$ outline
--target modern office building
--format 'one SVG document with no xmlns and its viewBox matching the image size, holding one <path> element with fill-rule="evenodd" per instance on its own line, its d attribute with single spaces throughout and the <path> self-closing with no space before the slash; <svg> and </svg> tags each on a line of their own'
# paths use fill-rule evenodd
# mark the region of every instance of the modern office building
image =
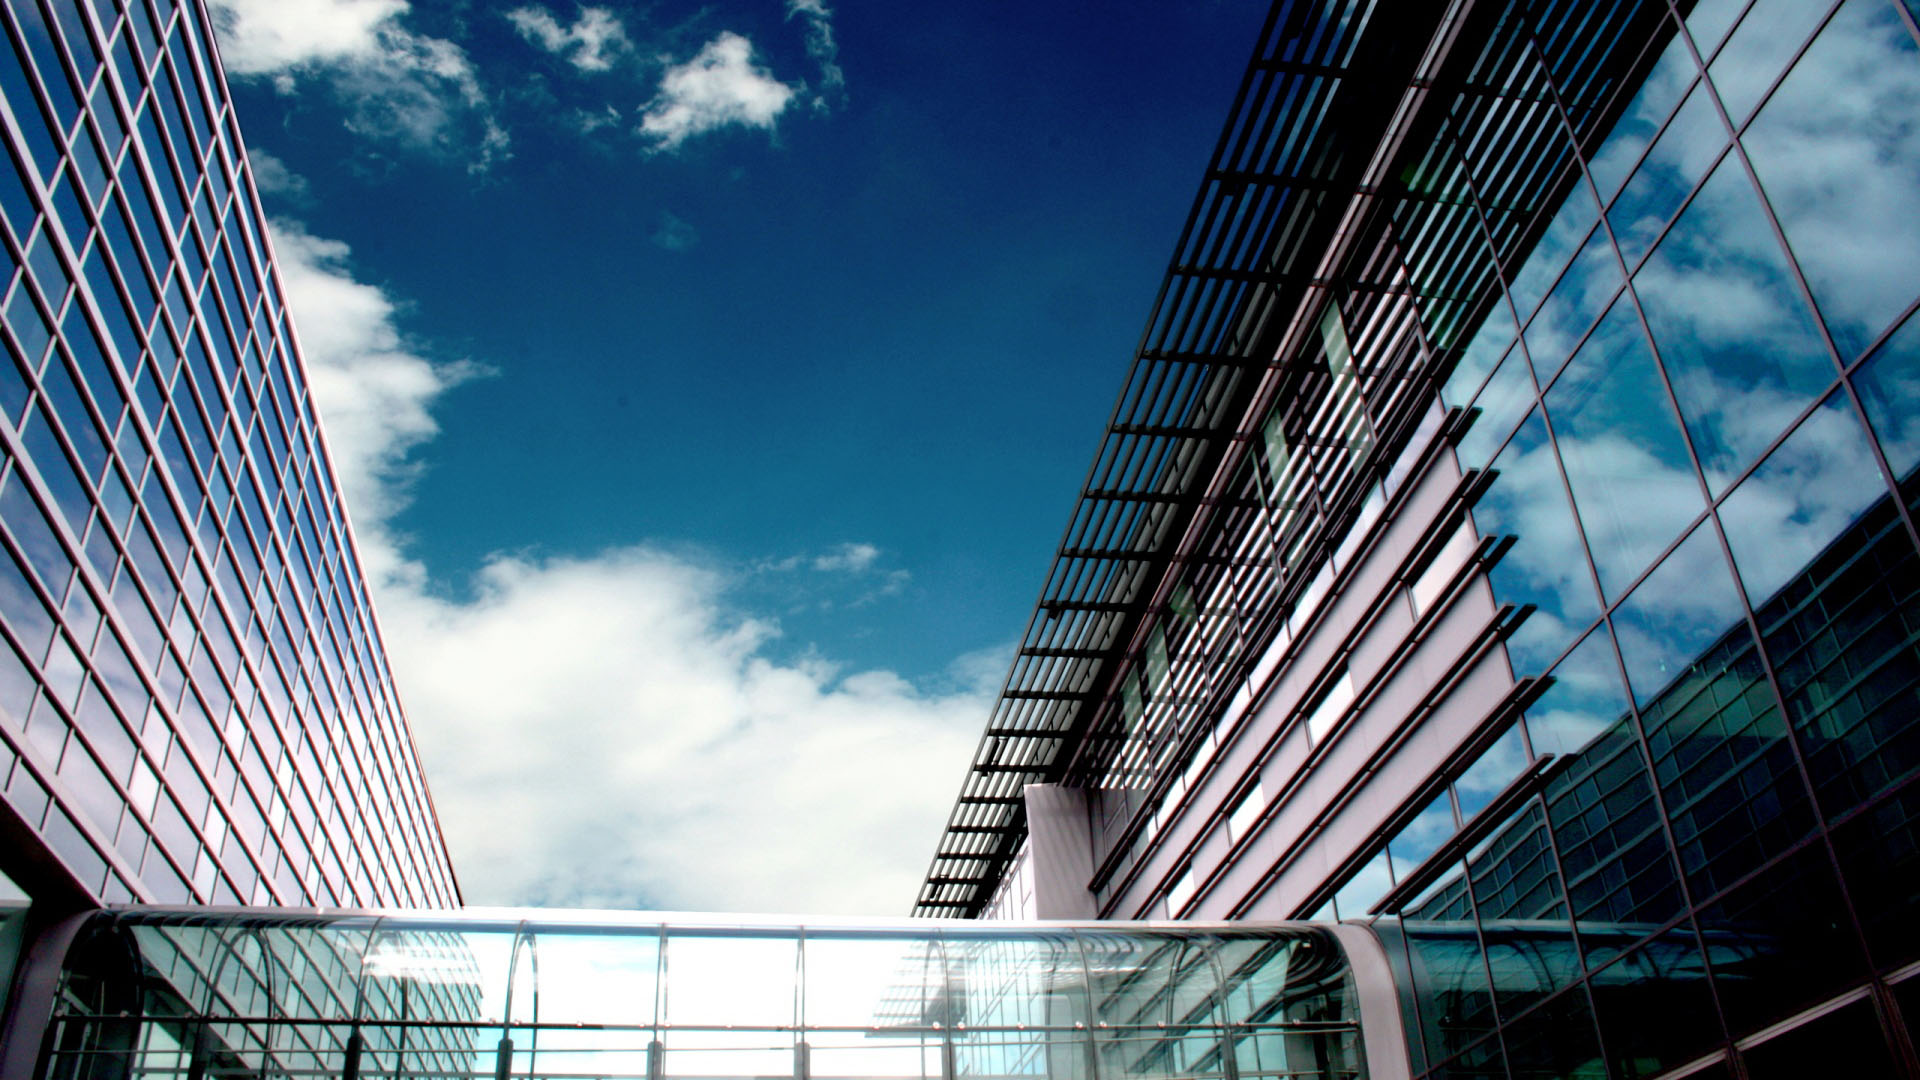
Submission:
<svg viewBox="0 0 1920 1080">
<path fill-rule="evenodd" d="M 1281 0 L 1268 16 L 1098 454 L 918 899 L 916 914 L 984 918 L 1340 920 L 1370 926 L 1415 986 L 1404 999 L 1414 1074 L 1441 1076 L 1773 1076 L 1789 1062 L 1828 1061 L 1847 1075 L 1912 1075 L 1920 996 L 1920 551 L 1920 32 L 1911 0 Z"/>
<path fill-rule="evenodd" d="M 0 274 L 0 788 L 0 874 L 31 896 L 69 906 L 116 902 L 449 907 L 460 898 L 394 687 L 331 465 L 204 6 L 196 0 L 8 0 L 0 6 Z"/>
</svg>

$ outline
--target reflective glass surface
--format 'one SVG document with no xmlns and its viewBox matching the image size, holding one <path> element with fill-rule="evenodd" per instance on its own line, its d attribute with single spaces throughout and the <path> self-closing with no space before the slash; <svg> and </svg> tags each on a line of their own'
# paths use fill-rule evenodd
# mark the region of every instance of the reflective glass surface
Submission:
<svg viewBox="0 0 1920 1080">
<path fill-rule="evenodd" d="M 1828 5 L 1822 0 L 1756 0 L 1709 65 L 1708 74 L 1718 90 L 1733 123 L 1737 126 L 1746 120 L 1802 44 L 1823 19 Z"/>
<path fill-rule="evenodd" d="M 1698 482 L 1661 378 L 1633 305 L 1620 301 L 1547 392 L 1544 401 L 1603 590 L 1617 597 L 1702 508 Z"/>
<path fill-rule="evenodd" d="M 1738 1052 L 1736 1040 L 1920 956 L 1920 889 L 1913 885 L 1920 842 L 1920 617 L 1920 561 L 1909 508 L 1920 503 L 1920 316 L 1908 317 L 1920 292 L 1920 167 L 1913 162 L 1916 38 L 1891 2 L 1725 1 L 1679 7 L 1711 79 L 1700 83 L 1693 48 L 1658 31 L 1612 128 L 1584 151 L 1605 213 L 1603 228 L 1579 177 L 1522 228 L 1488 210 L 1488 232 L 1511 228 L 1532 242 L 1504 274 L 1525 328 L 1520 345 L 1499 297 L 1473 328 L 1442 400 L 1482 410 L 1457 447 L 1459 465 L 1495 473 L 1471 508 L 1476 533 L 1512 544 L 1486 574 L 1496 602 L 1535 608 L 1503 643 L 1513 674 L 1547 677 L 1517 726 L 1479 757 L 1452 765 L 1442 798 L 1424 803 L 1383 845 L 1394 881 L 1425 873 L 1417 895 L 1395 895 L 1379 925 L 1398 935 L 1417 993 L 1406 1014 L 1419 1031 L 1415 1072 L 1436 1076 L 1647 1076 L 1721 1055 L 1755 1072 L 1804 1065 L 1808 1037 L 1783 1035 Z M 1602 8 L 1545 6 L 1534 39 L 1551 71 Z M 1460 143 L 1490 205 L 1498 168 L 1519 168 L 1495 134 Z M 1872 1013 L 1848 1006 L 1826 1025 L 1861 1040 L 1863 1061 L 1884 1059 L 1886 1033 Z M 1530 761 L 1535 771 L 1498 822 L 1469 820 Z M 1377 857 L 1360 857 L 1347 889 L 1372 895 Z M 1516 86 L 1538 75 L 1531 62 L 1513 61 Z M 1632 272 L 1630 292 L 1615 294 L 1620 263 Z M 1478 107 L 1469 89 L 1454 103 L 1458 114 Z M 1671 30 L 1664 4 L 1647 18 Z"/>
<path fill-rule="evenodd" d="M 1711 485 L 1720 490 L 1817 395 L 1831 385 L 1837 373 L 1739 160 L 1730 157 L 1719 166 L 1635 277 L 1635 286 L 1696 451 Z"/>
<path fill-rule="evenodd" d="M 1635 700 L 1643 704 L 1672 687 L 1676 679 L 1695 673 L 1696 661 L 1721 634 L 1746 635 L 1740 604 L 1712 525 L 1703 525 L 1672 551 L 1613 614 L 1613 625 Z"/>
<path fill-rule="evenodd" d="M 1416 1075 L 1458 1077 L 1730 1075 L 1799 1044 L 1769 1030 L 1811 1007 L 1837 1016 L 1877 978 L 1896 983 L 1920 956 L 1920 557 L 1913 509 L 1920 504 L 1920 234 L 1915 27 L 1894 0 L 1518 3 L 1475 4 L 1414 94 L 1376 189 L 1381 231 L 1356 219 L 1323 270 L 1338 316 L 1315 302 L 1294 319 L 1304 354 L 1279 357 L 1285 394 L 1236 421 L 1247 495 L 1200 530 L 1191 569 L 1245 628 L 1284 623 L 1289 636 L 1232 671 L 1310 663 L 1319 610 L 1407 601 L 1410 668 L 1461 640 L 1431 629 L 1453 609 L 1458 626 L 1485 626 L 1486 601 L 1515 615 L 1492 631 L 1518 689 L 1461 702 L 1457 748 L 1379 808 L 1379 828 L 1299 893 L 1299 908 L 1371 920 L 1405 968 Z M 1380 520 L 1437 549 L 1457 530 L 1483 553 L 1458 601 L 1440 595 L 1416 556 L 1392 585 L 1372 591 L 1335 540 L 1315 545 L 1302 525 Z M 1165 899 L 1154 853 L 1205 859 L 1212 838 L 1168 829 L 1177 839 L 1129 836 L 1099 899 L 1110 908 Z M 1433 448 L 1424 495 L 1463 490 L 1470 519 L 1420 515 L 1396 478 L 1419 477 Z M 1149 626 L 1134 666 L 1158 687 L 1177 684 L 1181 658 L 1170 629 L 1164 660 Z M 1359 656 L 1372 642 L 1339 652 L 1360 701 L 1385 702 L 1396 686 L 1368 683 Z M 1390 401 L 1404 374 L 1430 388 L 1396 434 Z M 1119 709 L 1144 724 L 1155 706 L 1137 678 Z M 1889 1029 L 1873 1014 L 1850 1033 L 1884 1050 Z M 1360 492 L 1384 492 L 1389 510 L 1373 518 L 1354 512 Z M 1171 954 L 1150 985 L 1179 987 L 1183 961 Z M 1155 803 L 1118 797 L 1114 783 L 1108 822 Z M 1408 449 L 1376 480 L 1366 460 Z M 1420 342 L 1394 336 L 1389 326 L 1433 328 Z M 1217 875 L 1213 903 L 1242 899 Z M 1313 878 L 1298 862 L 1271 877 Z"/>
<path fill-rule="evenodd" d="M 1856 372 L 1853 381 L 1884 457 L 1897 480 L 1905 481 L 1920 464 L 1920 411 L 1912 408 L 1913 401 L 1920 400 L 1920 316 L 1911 316 Z"/>
<path fill-rule="evenodd" d="M 1617 1076 L 1627 1077 L 1652 1076 L 1703 1054 L 1725 1040 L 1707 984 L 1707 969 L 1691 926 L 1681 925 L 1632 948 L 1593 975 L 1591 985 L 1602 1036 Z"/>
<path fill-rule="evenodd" d="M 17 167 L 0 178 L 0 684 L 0 744 L 9 754 L 5 798 L 83 887 L 101 901 L 453 906 L 458 893 L 397 698 L 267 241 L 267 228 L 214 47 L 208 12 L 199 4 L 11 0 L 0 11 L 0 135 Z"/>
<path fill-rule="evenodd" d="M 1889 0 L 1848 0 L 1825 26 L 1742 137 L 1767 196 L 1843 358 L 1852 360 L 1920 293 L 1920 199 L 1912 179 L 1920 173 L 1920 130 L 1897 118 L 1910 117 L 1920 96 L 1920 48 Z M 1763 27 L 1756 41 L 1771 35 L 1782 46 L 1797 46 L 1806 21 L 1821 14 L 1825 4 L 1780 0 L 1757 5 L 1749 23 L 1765 8 L 1792 26 Z M 1848 92 L 1833 92 L 1843 79 Z"/>
<path fill-rule="evenodd" d="M 1542 382 L 1548 381 L 1572 353 L 1587 330 L 1613 298 L 1622 279 L 1618 258 L 1605 230 L 1596 228 L 1573 258 L 1566 271 L 1528 325 L 1524 335 L 1535 373 Z"/>
<path fill-rule="evenodd" d="M 1610 633 L 1605 625 L 1596 628 L 1553 669 L 1553 684 L 1526 712 L 1526 726 L 1534 753 L 1566 755 L 1582 750 L 1617 721 L 1628 706 Z"/>
<path fill-rule="evenodd" d="M 1536 393 L 1523 350 L 1517 347 L 1506 354 L 1471 404 L 1480 414 L 1459 445 L 1459 455 L 1464 466 L 1483 467 L 1489 462 L 1501 445 L 1513 432 L 1515 424 L 1534 402 Z"/>
<path fill-rule="evenodd" d="M 1749 598 L 1756 607 L 1763 604 L 1887 492 L 1854 409 L 1844 395 L 1836 394 L 1814 411 L 1722 502 L 1719 513 L 1737 568 Z"/>
<path fill-rule="evenodd" d="M 1565 484 L 1542 417 L 1536 409 L 1492 464 L 1498 475 L 1473 508 L 1474 523 L 1483 535 L 1516 536 L 1516 543 L 1489 573 L 1504 601 L 1534 604 L 1537 609 L 1508 641 L 1509 658 L 1519 674 L 1543 671 L 1576 634 L 1598 616 L 1600 609 L 1587 561 L 1572 557 L 1585 543 L 1567 496 Z"/>
<path fill-rule="evenodd" d="M 1831 1068 L 1837 1063 L 1836 1048 L 1845 1048 L 1845 1069 L 1851 1075 L 1863 1078 L 1900 1076 L 1891 1053 L 1886 1049 L 1871 1003 L 1863 999 L 1742 1051 L 1741 1057 L 1750 1080 L 1795 1080 Z"/>
<path fill-rule="evenodd" d="M 1577 251 L 1586 245 L 1599 215 L 1592 191 L 1584 184 L 1576 183 L 1571 188 L 1537 245 L 1515 274 L 1511 288 L 1515 306 L 1524 321 L 1530 317 Z"/>
<path fill-rule="evenodd" d="M 1714 165 L 1729 137 L 1708 93 L 1696 86 L 1659 136 L 1607 211 L 1612 232 L 1629 267 L 1636 265 L 1656 241 L 1703 176 Z"/>
<path fill-rule="evenodd" d="M 1469 202 L 1502 270 L 1457 338 L 1441 402 L 1480 410 L 1456 445 L 1456 464 L 1493 473 L 1470 507 L 1474 534 L 1503 547 L 1485 575 L 1495 603 L 1532 611 L 1502 641 L 1512 674 L 1543 677 L 1513 728 L 1485 730 L 1397 812 L 1376 849 L 1355 852 L 1327 887 L 1343 917 L 1370 899 L 1417 989 L 1405 1012 L 1417 1034 L 1416 1075 L 1644 1077 L 1701 1064 L 1713 1076 L 1805 1065 L 1800 1036 L 1755 1034 L 1823 1001 L 1829 1030 L 1862 1040 L 1861 1061 L 1884 1060 L 1888 1027 L 1844 997 L 1920 958 L 1920 889 L 1913 885 L 1920 840 L 1920 550 L 1914 542 L 1920 466 L 1920 141 L 1920 41 L 1893 0 L 1706 0 L 1683 4 L 1512 4 L 1479 13 L 1465 56 L 1428 90 L 1444 100 L 1446 148 L 1419 157 L 1467 180 L 1419 192 Z M 1579 61 L 1615 45 L 1625 35 L 1617 66 L 1578 77 Z M 1420 265 L 1422 287 L 1451 279 L 1443 269 Z M 1504 791 L 1498 821 L 1474 815 Z"/>
<path fill-rule="evenodd" d="M 1677 104 L 1687 97 L 1698 76 L 1698 68 L 1685 48 L 1667 48 L 1636 91 L 1624 114 L 1616 121 L 1590 159 L 1589 169 L 1602 200 L 1611 200 L 1671 116 Z M 1616 221 L 1616 233 L 1622 227 Z"/>
</svg>

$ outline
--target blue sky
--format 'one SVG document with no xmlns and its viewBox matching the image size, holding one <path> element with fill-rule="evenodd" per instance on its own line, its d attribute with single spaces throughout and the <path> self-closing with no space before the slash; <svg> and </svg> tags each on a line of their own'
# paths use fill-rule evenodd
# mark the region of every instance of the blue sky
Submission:
<svg viewBox="0 0 1920 1080">
<path fill-rule="evenodd" d="M 223 51 L 310 366 L 369 564 L 400 684 L 469 901 L 904 912 L 1066 519 L 1265 9 L 1257 3 L 968 5 L 742 0 L 713 4 L 489 5 L 361 0 L 215 0 Z"/>
</svg>

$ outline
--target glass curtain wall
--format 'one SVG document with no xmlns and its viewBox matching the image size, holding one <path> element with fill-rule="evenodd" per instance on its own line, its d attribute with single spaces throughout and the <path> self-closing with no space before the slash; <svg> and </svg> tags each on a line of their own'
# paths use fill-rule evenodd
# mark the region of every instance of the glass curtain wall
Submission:
<svg viewBox="0 0 1920 1080">
<path fill-rule="evenodd" d="M 202 3 L 176 0 L 5 0 L 0 3 L 0 782 L 7 800 L 86 891 L 99 901 L 450 906 L 458 895 L 393 685 L 276 272 L 267 229 Z"/>
<path fill-rule="evenodd" d="M 1747 1076 L 1790 1075 L 1813 1060 L 1845 1061 L 1863 1076 L 1896 1075 L 1912 1057 L 1920 892 L 1920 616 L 1915 514 L 1920 502 L 1920 145 L 1920 28 L 1898 0 L 1758 0 L 1692 4 L 1588 5 L 1595 23 L 1631 7 L 1657 21 L 1633 95 L 1610 126 L 1590 122 L 1613 105 L 1565 72 L 1592 27 L 1511 6 L 1484 49 L 1507 67 L 1503 86 L 1461 89 L 1435 156 L 1476 207 L 1498 207 L 1511 168 L 1484 117 L 1523 106 L 1549 115 L 1548 139 L 1566 177 L 1537 242 L 1498 266 L 1498 297 L 1463 346 L 1442 397 L 1475 417 L 1457 448 L 1461 466 L 1493 476 L 1471 510 L 1474 527 L 1513 545 L 1489 573 L 1497 600 L 1535 609 L 1505 643 L 1515 676 L 1548 675 L 1547 688 L 1482 756 L 1449 772 L 1323 912 L 1367 919 L 1405 941 L 1404 963 L 1423 988 L 1412 1016 L 1417 1068 L 1451 1076 L 1648 1076 L 1685 1066 L 1724 1076 L 1737 1055 Z M 1488 210 L 1484 232 L 1497 240 L 1504 223 Z"/>
<path fill-rule="evenodd" d="M 1353 977 L 1333 937 L 1311 927 L 1177 931 L 1167 929 L 700 926 L 243 914 L 209 915 L 101 914 L 80 934 L 68 957 L 42 1074 L 48 1080 L 268 1080 L 308 1076 L 725 1078 L 792 1077 L 803 1080 L 983 1077 L 1350 1080 L 1366 1073 Z"/>
</svg>

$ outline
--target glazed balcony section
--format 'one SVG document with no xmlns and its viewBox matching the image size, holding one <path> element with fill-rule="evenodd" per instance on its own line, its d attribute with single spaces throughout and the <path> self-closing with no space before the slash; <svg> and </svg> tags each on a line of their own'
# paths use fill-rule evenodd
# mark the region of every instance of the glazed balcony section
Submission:
<svg viewBox="0 0 1920 1080">
<path fill-rule="evenodd" d="M 795 1077 L 801 1080 L 978 1077 L 1348 1080 L 1366 1075 L 1353 977 L 1344 954 L 1329 932 L 1309 927 L 1179 932 L 1162 929 L 887 929 L 438 922 L 423 918 L 103 913 L 92 917 L 69 949 L 39 1075 L 47 1080 L 184 1080 L 397 1077 Z"/>
</svg>

